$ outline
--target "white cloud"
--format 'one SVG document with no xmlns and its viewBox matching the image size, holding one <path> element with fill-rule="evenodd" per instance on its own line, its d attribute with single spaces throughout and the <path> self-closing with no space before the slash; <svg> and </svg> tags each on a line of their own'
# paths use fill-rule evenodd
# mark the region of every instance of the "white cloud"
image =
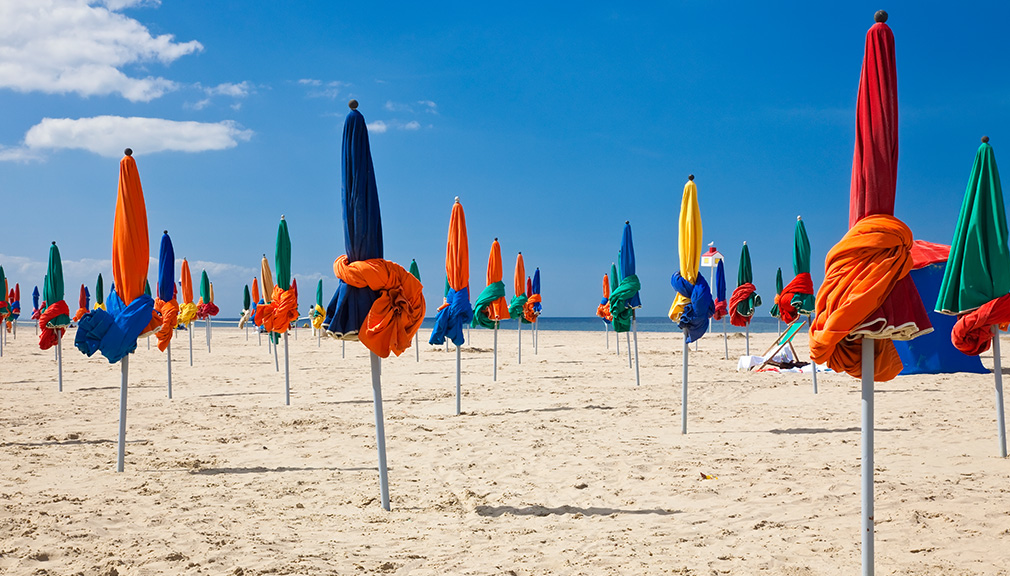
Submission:
<svg viewBox="0 0 1010 576">
<path fill-rule="evenodd" d="M 27 131 L 21 149 L 4 149 L 14 160 L 20 160 L 17 155 L 37 153 L 44 150 L 71 149 L 87 150 L 103 156 L 115 158 L 120 156 L 124 148 L 131 147 L 141 155 L 165 151 L 196 152 L 227 149 L 237 146 L 239 141 L 248 141 L 254 133 L 250 130 L 246 130 L 233 121 L 224 121 L 216 123 L 204 123 L 192 121 L 177 121 L 155 118 L 101 116 L 90 118 L 75 119 L 63 118 L 46 118 Z"/>
<path fill-rule="evenodd" d="M 385 122 L 381 121 L 374 121 L 376 122 L 367 123 L 367 128 L 369 132 L 374 133 L 385 133 L 388 128 Z"/>
<path fill-rule="evenodd" d="M 3 0 L 0 4 L 0 87 L 27 93 L 36 91 L 55 94 L 76 93 L 84 97 L 117 94 L 131 101 L 150 101 L 178 88 L 178 84 L 165 78 L 150 76 L 139 78 L 127 76 L 121 69 L 127 66 L 155 62 L 167 65 L 179 58 L 203 50 L 199 41 L 177 42 L 172 34 L 154 36 L 139 22 L 115 11 L 124 8 L 158 3 L 133 0 L 107 0 L 103 3 L 90 4 L 85 0 Z"/>
<path fill-rule="evenodd" d="M 252 89 L 251 85 L 248 81 L 244 81 L 238 84 L 230 83 L 222 83 L 215 87 L 207 88 L 204 91 L 209 95 L 220 95 L 229 96 L 237 98 L 242 98 L 248 96 Z"/>
<path fill-rule="evenodd" d="M 317 79 L 298 79 L 298 83 L 302 85 L 313 86 L 319 86 L 323 83 Z"/>
<path fill-rule="evenodd" d="M 412 131 L 419 130 L 420 126 L 419 122 L 415 121 L 411 121 L 401 126 L 401 129 L 406 130 Z"/>
<path fill-rule="evenodd" d="M 413 112 L 413 108 L 409 105 L 401 103 L 397 103 L 392 101 L 387 101 L 384 107 L 386 110 L 396 112 Z"/>
<path fill-rule="evenodd" d="M 417 104 L 424 106 L 426 112 L 438 115 L 437 105 L 434 101 L 428 100 L 420 100 Z"/>
<path fill-rule="evenodd" d="M 156 7 L 160 6 L 160 0 L 102 0 L 100 3 L 106 6 L 109 10 L 116 11 L 133 7 L 144 7 L 148 6 L 152 7 Z"/>
<path fill-rule="evenodd" d="M 210 98 L 205 98 L 205 99 L 198 101 L 194 103 L 187 103 L 183 107 L 195 110 L 202 110 L 208 106 L 211 102 Z"/>
<path fill-rule="evenodd" d="M 350 83 L 339 81 L 331 81 L 325 82 L 315 79 L 301 79 L 297 82 L 301 85 L 319 89 L 312 89 L 307 92 L 307 97 L 334 99 L 342 93 L 342 88 L 350 86 Z"/>
<path fill-rule="evenodd" d="M 43 159 L 40 153 L 23 147 L 0 147 L 0 162 L 19 162 L 26 163 Z"/>
</svg>

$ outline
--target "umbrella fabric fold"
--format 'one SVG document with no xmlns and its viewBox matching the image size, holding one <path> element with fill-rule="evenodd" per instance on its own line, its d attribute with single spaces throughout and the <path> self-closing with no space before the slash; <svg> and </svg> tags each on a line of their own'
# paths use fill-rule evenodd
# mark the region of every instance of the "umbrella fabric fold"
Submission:
<svg viewBox="0 0 1010 576">
<path fill-rule="evenodd" d="M 518 253 L 514 275 L 514 295 L 509 304 L 509 317 L 512 319 L 517 319 L 521 322 L 526 323 L 524 315 L 524 309 L 527 299 L 524 281 L 525 275 L 524 261 L 521 253 Z"/>
<path fill-rule="evenodd" d="M 738 273 L 738 286 L 734 291 L 729 302 L 730 320 L 732 325 L 740 327 L 748 326 L 756 308 L 761 305 L 761 298 L 756 293 L 756 289 L 752 282 L 753 276 L 749 248 L 745 242 L 742 247 Z"/>
<path fill-rule="evenodd" d="M 718 321 L 728 314 L 728 305 L 726 295 L 726 286 L 724 264 L 720 258 L 716 268 L 715 279 L 714 310 L 712 315 L 712 319 Z"/>
<path fill-rule="evenodd" d="M 315 305 L 311 308 L 310 312 L 312 327 L 317 330 L 321 330 L 325 316 L 325 310 L 322 306 L 323 290 L 323 285 L 321 277 L 317 283 L 316 298 Z"/>
<path fill-rule="evenodd" d="M 473 321 L 473 310 L 470 305 L 468 288 L 469 278 L 469 263 L 468 246 L 465 216 L 462 206 L 457 199 L 452 208 L 448 233 L 446 253 L 446 273 L 450 289 L 446 297 L 446 302 L 438 309 L 435 319 L 435 325 L 429 340 L 429 344 L 438 345 L 445 343 L 447 337 L 457 346 L 462 346 L 465 341 L 463 327 Z"/>
<path fill-rule="evenodd" d="M 960 212 L 935 310 L 947 314 L 962 314 L 979 308 L 987 303 L 1010 293 L 1010 247 L 1008 243 L 1008 229 L 1003 195 L 993 148 L 988 142 L 983 142 L 977 151 Z"/>
<path fill-rule="evenodd" d="M 106 308 L 104 301 L 104 291 L 103 278 L 101 273 L 99 273 L 96 283 L 95 302 L 94 309 L 101 309 L 105 310 Z"/>
<path fill-rule="evenodd" d="M 43 310 L 40 314 L 39 322 L 40 326 L 40 349 L 46 350 L 57 344 L 58 338 L 64 334 L 66 329 L 71 323 L 69 308 L 64 299 L 64 288 L 62 264 L 59 250 L 54 241 L 50 248 L 47 272 L 43 292 Z"/>
<path fill-rule="evenodd" d="M 11 313 L 10 315 L 11 319 L 16 320 L 20 317 L 21 309 L 19 283 L 16 283 L 14 288 L 12 289 L 9 301 L 11 309 Z"/>
<path fill-rule="evenodd" d="M 262 306 L 258 307 L 258 323 L 274 334 L 282 334 L 288 331 L 292 322 L 296 322 L 298 317 L 297 302 L 297 286 L 292 283 L 290 270 L 291 252 L 290 237 L 286 220 L 282 218 L 279 224 L 276 244 L 275 261 L 275 266 L 277 270 L 277 281 L 273 288 L 270 301 Z"/>
<path fill-rule="evenodd" d="M 680 329 L 686 332 L 686 342 L 691 343 L 702 338 L 707 331 L 709 326 L 708 319 L 715 314 L 715 305 L 708 285 L 703 275 L 698 274 L 694 283 L 689 282 L 679 273 L 675 273 L 671 279 L 671 284 L 676 291 L 678 298 L 687 301 L 682 306 L 681 312 L 677 322 Z"/>
<path fill-rule="evenodd" d="M 773 301 L 773 305 L 770 310 L 770 315 L 774 318 L 781 318 L 778 302 L 780 296 L 783 290 L 783 280 L 781 268 L 778 268 L 776 274 L 776 294 Z"/>
<path fill-rule="evenodd" d="M 702 222 L 697 197 L 697 187 L 693 179 L 689 179 L 684 188 L 679 216 L 678 238 L 679 271 L 672 276 L 671 283 L 677 294 L 668 313 L 670 320 L 676 322 L 680 328 L 687 331 L 687 343 L 693 342 L 701 338 L 708 329 L 708 320 L 715 312 L 715 306 L 708 284 L 699 272 L 702 249 Z"/>
<path fill-rule="evenodd" d="M 499 321 L 510 318 L 508 302 L 505 298 L 506 291 L 503 279 L 503 268 L 499 243 L 496 238 L 492 244 L 488 260 L 486 279 L 486 286 L 479 295 L 474 304 L 472 326 L 481 326 L 486 328 L 493 329 Z"/>
<path fill-rule="evenodd" d="M 815 298 L 810 270 L 811 248 L 804 221 L 798 217 L 794 230 L 794 243 L 793 262 L 794 276 L 802 278 L 798 281 L 791 282 L 790 310 L 800 315 L 811 315 L 815 310 Z"/>
<path fill-rule="evenodd" d="M 596 310 L 596 315 L 604 320 L 608 324 L 610 324 L 612 320 L 612 315 L 609 308 L 610 288 L 610 284 L 608 274 L 604 274 L 603 279 L 603 296 L 601 301 Z"/>
<path fill-rule="evenodd" d="M 537 296 L 541 296 L 541 284 L 539 268 L 536 268 L 532 280 L 532 293 Z M 542 313 L 542 298 L 534 302 L 534 310 L 537 317 Z"/>
<path fill-rule="evenodd" d="M 154 312 L 154 299 L 144 292 L 150 257 L 146 208 L 141 184 L 135 160 L 128 154 L 120 161 L 120 174 L 113 233 L 113 251 L 112 256 L 115 291 L 108 299 L 107 310 L 97 309 L 81 318 L 74 345 L 89 357 L 99 350 L 112 364 L 117 362 L 136 348 L 136 340 L 144 333 L 156 330 L 161 325 Z"/>
<path fill-rule="evenodd" d="M 825 364 L 837 372 L 845 372 L 855 377 L 861 377 L 861 338 L 868 335 L 864 327 L 868 319 L 874 321 L 874 315 L 893 288 L 912 268 L 912 234 L 908 227 L 893 216 L 880 214 L 868 216 L 857 222 L 829 252 L 826 261 L 825 281 L 816 298 L 817 313 L 810 331 L 811 359 L 820 364 Z M 887 381 L 898 375 L 902 368 L 902 363 L 891 340 L 874 339 L 874 380 Z"/>
<path fill-rule="evenodd" d="M 638 293 L 641 287 L 640 282 L 637 276 L 633 274 L 622 279 L 616 290 L 611 291 L 609 302 L 610 311 L 615 332 L 619 333 L 628 332 L 631 328 L 633 308 L 629 304 L 630 300 Z"/>
<path fill-rule="evenodd" d="M 83 316 L 89 312 L 90 304 L 90 296 L 86 287 L 83 283 L 80 287 L 79 298 L 79 308 L 72 319 L 74 322 L 78 322 Z"/>
<path fill-rule="evenodd" d="M 245 328 L 246 324 L 252 320 L 254 323 L 255 312 L 258 306 L 260 297 L 258 283 L 257 279 L 254 277 L 252 281 L 252 288 L 250 292 L 247 284 L 246 286 L 247 294 L 249 298 L 249 304 L 245 306 L 245 309 L 239 321 L 239 328 L 241 329 Z"/>
<path fill-rule="evenodd" d="M 182 290 L 182 301 L 178 318 L 178 324 L 183 325 L 188 327 L 197 317 L 198 309 L 197 305 L 193 302 L 193 292 L 190 268 L 186 259 L 183 259 L 181 267 L 181 277 L 180 281 Z"/>
<path fill-rule="evenodd" d="M 31 316 L 31 319 L 35 320 L 39 320 L 42 311 L 40 309 L 39 298 L 40 294 L 37 286 L 35 286 L 32 294 L 33 304 L 33 308 Z"/>
<path fill-rule="evenodd" d="M 539 306 L 542 300 L 539 294 L 534 293 L 532 279 L 527 276 L 527 288 L 526 292 L 527 296 L 527 300 L 523 308 L 523 317 L 527 323 L 535 323 L 538 315 L 538 312 L 536 306 Z"/>
<path fill-rule="evenodd" d="M 197 319 L 206 320 L 218 314 L 219 310 L 218 306 L 213 302 L 213 296 L 212 285 L 206 270 L 202 270 L 200 292 L 200 297 L 197 304 Z"/>
<path fill-rule="evenodd" d="M 158 279 L 158 293 L 155 302 L 155 310 L 161 325 L 156 334 L 158 341 L 158 349 L 164 352 L 169 345 L 175 329 L 178 324 L 180 308 L 176 298 L 174 275 L 174 265 L 175 259 L 173 246 L 170 238 L 166 231 L 162 237 L 159 254 Z"/>
<path fill-rule="evenodd" d="M 951 337 L 952 342 L 957 349 L 968 356 L 977 356 L 989 350 L 992 344 L 993 337 L 992 326 L 997 325 L 1004 331 L 1010 323 L 1010 293 L 990 301 L 970 312 L 959 317 L 952 330 Z"/>
<path fill-rule="evenodd" d="M 391 352 L 398 356 L 411 346 L 414 334 L 418 331 L 424 318 L 425 304 L 421 282 L 397 264 L 380 259 L 371 259 L 349 263 L 347 255 L 341 255 L 334 263 L 334 272 L 337 278 L 352 287 L 369 289 L 379 293 L 357 334 L 361 343 L 381 358 L 387 358 Z"/>
</svg>

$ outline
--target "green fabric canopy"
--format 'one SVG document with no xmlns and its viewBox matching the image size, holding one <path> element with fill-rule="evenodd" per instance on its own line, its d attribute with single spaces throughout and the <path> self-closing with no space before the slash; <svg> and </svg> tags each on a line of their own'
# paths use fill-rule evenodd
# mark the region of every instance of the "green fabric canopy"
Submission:
<svg viewBox="0 0 1010 576">
<path fill-rule="evenodd" d="M 1008 245 L 1008 231 L 1002 190 L 993 149 L 987 142 L 983 142 L 977 152 L 963 201 L 935 309 L 944 314 L 961 314 L 975 309 L 990 301 L 1010 293 L 1010 249 Z"/>
<path fill-rule="evenodd" d="M 60 253 L 58 247 L 54 241 L 50 248 L 48 265 L 43 294 L 45 302 L 50 306 L 64 299 L 64 284 L 62 264 Z M 48 322 L 48 327 L 65 327 L 70 325 L 71 320 L 68 314 L 62 314 Z"/>
<path fill-rule="evenodd" d="M 277 235 L 275 257 L 276 284 L 283 290 L 289 290 L 291 286 L 291 243 L 287 224 L 283 216 L 280 221 Z"/>
<path fill-rule="evenodd" d="M 780 295 L 782 291 L 784 286 L 783 282 L 782 271 L 779 267 L 776 274 L 776 298 Z M 775 318 L 779 318 L 780 316 L 779 308 L 776 301 L 771 308 L 770 315 Z"/>
<path fill-rule="evenodd" d="M 148 296 L 152 296 L 152 293 L 150 285 L 148 280 L 146 279 L 145 278 L 144 294 Z"/>
<path fill-rule="evenodd" d="M 524 307 L 529 298 L 524 293 L 513 297 L 509 304 L 509 315 L 511 319 L 519 319 L 521 322 L 529 324 L 530 322 L 525 319 L 524 311 Z M 504 287 L 503 289 L 502 296 L 504 296 Z M 483 297 L 483 291 L 481 295 Z"/>
<path fill-rule="evenodd" d="M 202 273 L 200 288 L 200 296 L 205 304 L 209 304 L 211 302 L 210 295 L 210 285 L 209 278 L 205 269 Z"/>
<path fill-rule="evenodd" d="M 95 298 L 97 304 L 104 304 L 104 285 L 103 278 L 100 272 L 97 278 L 96 287 Z"/>
<path fill-rule="evenodd" d="M 8 293 L 6 289 L 7 283 L 4 271 L 2 266 L 0 266 L 0 291 L 2 291 L 2 295 L 0 295 L 0 301 L 4 304 L 0 304 L 0 318 L 7 316 L 11 313 L 11 309 L 7 301 Z"/>
<path fill-rule="evenodd" d="M 248 285 L 244 285 L 243 302 L 243 312 L 248 311 L 251 307 L 251 298 L 250 289 Z"/>
<path fill-rule="evenodd" d="M 753 283 L 752 263 L 748 245 L 745 242 L 742 246 L 738 270 L 737 285 L 740 286 L 744 284 Z M 738 304 L 736 308 L 738 313 L 743 316 L 748 317 L 753 316 L 756 307 L 760 306 L 762 302 L 760 296 L 755 292 Z"/>
<path fill-rule="evenodd" d="M 473 317 L 471 324 L 472 327 L 481 327 L 494 329 L 499 321 L 492 320 L 485 311 L 491 304 L 499 299 L 505 297 L 505 285 L 503 281 L 497 281 L 485 287 L 475 301 Z M 510 317 L 514 318 L 516 316 L 511 316 L 512 311 L 510 306 Z M 520 306 L 519 313 L 523 310 Z"/>
<path fill-rule="evenodd" d="M 617 290 L 620 282 L 618 275 L 616 264 L 612 263 L 609 277 L 610 289 L 611 293 Z"/>
<path fill-rule="evenodd" d="M 618 333 L 628 332 L 631 328 L 633 309 L 627 305 L 627 301 L 633 296 L 640 291 L 641 287 L 640 282 L 637 275 L 631 275 L 622 279 L 617 287 L 611 290 L 609 303 L 614 331 Z"/>
<path fill-rule="evenodd" d="M 417 280 L 420 280 L 420 275 L 418 266 L 415 260 L 413 258 L 409 268 L 409 273 L 413 275 Z"/>
<path fill-rule="evenodd" d="M 317 283 L 316 296 L 316 305 L 321 308 L 323 299 L 323 282 L 321 277 Z"/>
<path fill-rule="evenodd" d="M 798 218 L 795 228 L 794 235 L 794 247 L 793 262 L 794 274 L 798 275 L 803 273 L 810 274 L 810 269 L 811 248 L 803 220 Z M 810 315 L 815 311 L 815 299 L 813 294 L 807 294 L 795 293 L 790 302 L 799 314 Z"/>
</svg>

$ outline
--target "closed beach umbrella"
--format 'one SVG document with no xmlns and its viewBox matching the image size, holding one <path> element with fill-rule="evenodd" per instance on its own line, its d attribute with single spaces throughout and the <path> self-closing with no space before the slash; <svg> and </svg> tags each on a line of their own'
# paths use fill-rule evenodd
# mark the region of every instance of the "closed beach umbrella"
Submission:
<svg viewBox="0 0 1010 576">
<path fill-rule="evenodd" d="M 277 276 L 270 301 L 257 308 L 257 322 L 269 332 L 274 344 L 278 343 L 280 334 L 284 334 L 285 384 L 285 405 L 290 404 L 290 380 L 288 342 L 287 334 L 292 322 L 298 321 L 297 303 L 297 287 L 291 276 L 291 244 L 287 222 L 282 215 L 278 228 L 276 244 L 275 261 Z"/>
<path fill-rule="evenodd" d="M 965 194 L 936 305 L 936 311 L 960 316 L 952 331 L 952 343 L 962 352 L 969 355 L 979 355 L 993 346 L 997 431 L 1000 456 L 1005 458 L 1007 454 L 1002 379 L 1001 356 L 997 334 L 999 326 L 1010 322 L 1010 252 L 1004 200 L 994 153 L 987 137 L 983 137 L 982 143 L 977 151 Z"/>
<path fill-rule="evenodd" d="M 180 311 L 178 319 L 178 324 L 184 326 L 188 334 L 189 346 L 189 365 L 193 366 L 192 337 L 192 323 L 197 318 L 198 308 L 193 300 L 194 296 L 191 273 L 187 259 L 184 258 L 181 265 L 180 281 L 182 300 L 180 304 Z"/>
<path fill-rule="evenodd" d="M 509 312 L 510 318 L 517 320 L 518 340 L 518 363 L 521 364 L 521 332 L 522 324 L 525 320 L 524 313 L 524 309 L 527 299 L 525 288 L 525 270 L 523 257 L 520 251 L 517 256 L 513 281 L 514 296 L 511 300 L 509 306 Z"/>
<path fill-rule="evenodd" d="M 682 433 L 687 434 L 688 366 L 688 344 L 701 338 L 707 330 L 709 325 L 708 319 L 715 313 L 715 307 L 709 287 L 703 275 L 699 274 L 702 246 L 702 223 L 697 196 L 697 187 L 694 181 L 694 176 L 690 175 L 684 189 L 679 216 L 678 239 L 679 271 L 672 276 L 671 282 L 677 294 L 669 312 L 669 317 L 684 333 L 682 389 Z"/>
<path fill-rule="evenodd" d="M 43 309 L 39 316 L 40 338 L 39 343 L 40 349 L 45 350 L 56 346 L 57 350 L 58 370 L 58 389 L 62 392 L 62 337 L 66 329 L 71 323 L 68 306 L 64 299 L 64 288 L 62 262 L 59 250 L 54 241 L 50 248 L 46 275 L 43 290 Z"/>
<path fill-rule="evenodd" d="M 748 245 L 744 242 L 742 247 L 738 270 L 737 288 L 733 292 L 729 302 L 730 322 L 735 326 L 746 328 L 746 353 L 749 357 L 749 324 L 756 308 L 761 305 L 761 300 L 753 283 L 752 263 Z"/>
<path fill-rule="evenodd" d="M 503 281 L 503 268 L 501 256 L 500 245 L 496 237 L 493 242 L 489 254 L 486 275 L 486 286 L 479 295 L 474 305 L 472 325 L 493 329 L 493 381 L 496 381 L 497 367 L 497 332 L 500 321 L 509 318 L 508 302 L 505 298 L 505 285 Z"/>
<path fill-rule="evenodd" d="M 386 510 L 390 509 L 381 390 L 381 359 L 392 353 L 398 356 L 409 347 L 424 317 L 425 305 L 420 281 L 398 265 L 383 259 L 383 243 L 379 202 L 365 119 L 357 109 L 357 102 L 353 99 L 349 104 L 351 110 L 345 120 L 342 144 L 342 177 L 341 196 L 346 254 L 338 257 L 334 263 L 334 271 L 339 280 L 337 290 L 327 308 L 326 329 L 338 337 L 358 339 L 369 349 L 371 369 L 379 466 L 381 506 Z"/>
<path fill-rule="evenodd" d="M 639 364 L 637 349 L 637 327 L 635 317 L 635 308 L 642 306 L 639 294 L 640 282 L 636 273 L 636 264 L 630 223 L 626 221 L 622 235 L 621 247 L 619 255 L 619 267 L 620 281 L 616 289 L 612 290 L 610 297 L 610 306 L 613 324 L 619 342 L 619 333 L 633 332 L 635 343 L 634 364 L 636 375 L 636 385 L 640 385 Z M 629 369 L 632 359 L 630 336 L 627 340 L 629 356 Z"/>
<path fill-rule="evenodd" d="M 416 262 L 413 258 L 409 268 L 409 273 L 416 279 L 420 282 L 420 275 L 419 268 Z M 415 341 L 414 345 L 415 349 L 415 358 L 418 363 L 419 361 L 419 334 L 415 333 Z"/>
<path fill-rule="evenodd" d="M 176 297 L 174 265 L 175 258 L 173 245 L 166 229 L 163 233 L 160 246 L 157 287 L 157 298 L 155 302 L 155 309 L 160 319 L 161 326 L 156 333 L 159 350 L 166 352 L 168 398 L 172 398 L 171 338 L 178 323 L 180 308 Z"/>
<path fill-rule="evenodd" d="M 245 284 L 243 291 L 243 306 L 242 311 L 243 315 L 251 309 L 251 296 L 249 284 Z"/>
<path fill-rule="evenodd" d="M 83 316 L 89 312 L 90 306 L 90 295 L 85 285 L 81 284 L 79 292 L 79 308 L 76 312 L 73 318 L 75 322 L 79 321 Z"/>
<path fill-rule="evenodd" d="M 795 275 L 792 281 L 782 289 L 776 297 L 776 304 L 780 319 L 788 324 L 794 322 L 801 315 L 811 315 L 815 310 L 814 289 L 810 272 L 810 261 L 811 249 L 803 220 L 798 215 L 794 233 L 793 270 Z"/>
<path fill-rule="evenodd" d="M 200 297 L 197 306 L 197 318 L 205 321 L 207 347 L 209 352 L 211 352 L 211 329 L 212 317 L 219 313 L 219 309 L 213 301 L 213 288 L 206 270 L 203 270 L 201 275 L 200 292 Z"/>
<path fill-rule="evenodd" d="M 14 321 L 15 331 L 14 333 L 16 338 L 16 321 L 20 316 L 21 311 L 20 292 L 19 283 L 15 283 L 15 286 L 13 290 L 13 296 L 10 300 L 11 312 L 11 316 Z"/>
<path fill-rule="evenodd" d="M 0 266 L 0 326 L 6 326 L 8 318 L 11 312 L 10 301 L 13 296 L 8 294 L 7 285 L 7 281 L 2 266 Z M 0 357 L 2 357 L 4 341 L 6 337 L 4 333 L 0 335 Z"/>
<path fill-rule="evenodd" d="M 714 294 L 712 294 L 714 301 L 712 320 L 722 320 L 724 343 L 724 359 L 728 359 L 728 338 L 726 324 L 726 318 L 729 314 L 729 307 L 726 294 L 727 288 L 725 274 L 724 259 L 719 257 L 716 267 L 714 278 Z"/>
<path fill-rule="evenodd" d="M 777 268 L 775 284 L 776 286 L 776 296 L 773 305 L 770 310 L 770 315 L 774 318 L 781 319 L 778 303 L 778 299 L 784 287 L 781 267 Z"/>
<path fill-rule="evenodd" d="M 814 362 L 826 363 L 834 370 L 861 378 L 862 388 L 862 574 L 873 574 L 873 394 L 874 380 L 889 381 L 901 371 L 903 365 L 890 339 L 909 339 L 931 330 L 927 314 L 909 273 L 912 267 L 912 233 L 905 224 L 893 216 L 898 154 L 898 119 L 897 82 L 893 33 L 886 24 L 887 14 L 880 10 L 875 16 L 876 23 L 868 30 L 856 106 L 856 131 L 850 194 L 849 232 L 827 253 L 824 282 L 816 297 L 816 314 L 810 330 L 811 355 Z"/>
<path fill-rule="evenodd" d="M 464 342 L 463 327 L 473 320 L 473 311 L 470 306 L 468 287 L 469 279 L 469 262 L 466 223 L 463 208 L 457 196 L 452 207 L 449 225 L 445 261 L 446 276 L 450 289 L 445 302 L 438 310 L 435 319 L 435 325 L 429 340 L 429 344 L 442 345 L 448 338 L 456 345 L 456 415 L 460 414 L 461 406 L 461 360 L 460 347 Z"/>
<path fill-rule="evenodd" d="M 101 273 L 99 273 L 96 282 L 95 299 L 95 303 L 94 308 L 106 310 L 104 295 L 104 287 L 103 278 Z"/>
</svg>

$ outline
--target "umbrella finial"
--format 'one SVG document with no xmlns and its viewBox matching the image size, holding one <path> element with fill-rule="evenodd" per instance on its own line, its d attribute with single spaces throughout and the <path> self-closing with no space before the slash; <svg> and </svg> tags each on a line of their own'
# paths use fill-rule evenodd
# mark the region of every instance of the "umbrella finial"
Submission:
<svg viewBox="0 0 1010 576">
<path fill-rule="evenodd" d="M 352 110 L 356 110 L 358 106 L 358 101 L 355 99 L 351 99 L 348 104 L 349 108 Z"/>
<path fill-rule="evenodd" d="M 124 151 L 124 155 L 132 157 L 133 152 L 131 148 L 127 148 Z"/>
<path fill-rule="evenodd" d="M 454 200 L 455 203 L 459 203 L 459 198 L 457 195 Z"/>
<path fill-rule="evenodd" d="M 281 216 L 281 220 L 284 220 L 285 219 L 285 215 L 283 213 Z"/>
<path fill-rule="evenodd" d="M 688 176 L 689 181 L 693 181 L 695 177 L 692 173 L 691 175 Z"/>
<path fill-rule="evenodd" d="M 798 215 L 797 217 L 797 221 L 801 221 L 802 219 L 801 215 Z"/>
<path fill-rule="evenodd" d="M 875 22 L 881 23 L 885 23 L 888 18 L 888 14 L 885 10 L 880 10 L 875 13 L 874 18 Z"/>
<path fill-rule="evenodd" d="M 630 221 L 626 220 L 625 224 L 626 222 L 626 224 L 630 224 Z"/>
<path fill-rule="evenodd" d="M 494 241 L 496 241 L 497 243 L 498 239 L 497 236 L 496 238 L 495 236 Z"/>
<path fill-rule="evenodd" d="M 56 241 L 52 241 L 52 245 L 54 246 L 56 245 Z"/>
<path fill-rule="evenodd" d="M 164 235 L 165 234 L 168 234 L 167 228 L 166 230 L 163 230 Z"/>
<path fill-rule="evenodd" d="M 981 138 L 981 142 L 983 143 L 987 143 L 989 142 L 989 138 L 988 136 L 984 136 Z"/>
</svg>

